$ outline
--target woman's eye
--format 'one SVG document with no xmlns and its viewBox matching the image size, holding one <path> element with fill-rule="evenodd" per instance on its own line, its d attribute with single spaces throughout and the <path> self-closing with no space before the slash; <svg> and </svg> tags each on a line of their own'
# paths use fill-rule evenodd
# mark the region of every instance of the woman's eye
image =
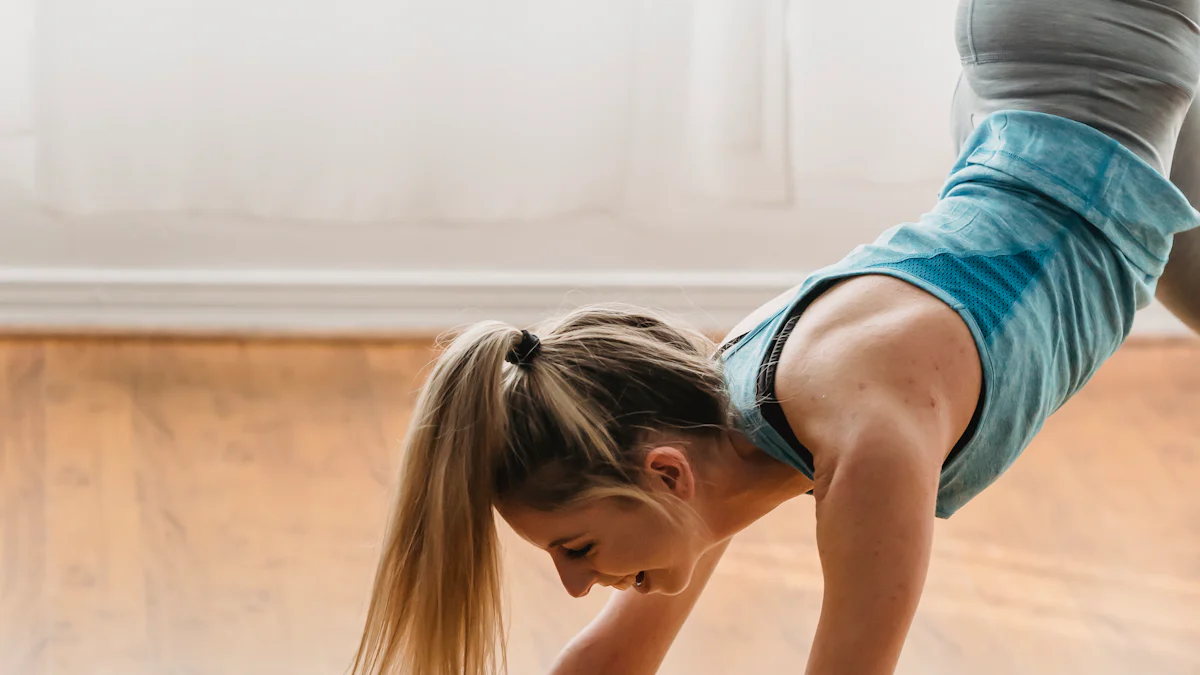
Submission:
<svg viewBox="0 0 1200 675">
<path fill-rule="evenodd" d="M 564 547 L 564 550 L 568 558 L 575 559 L 586 557 L 593 547 L 593 544 L 589 544 L 581 549 L 568 549 Z"/>
</svg>

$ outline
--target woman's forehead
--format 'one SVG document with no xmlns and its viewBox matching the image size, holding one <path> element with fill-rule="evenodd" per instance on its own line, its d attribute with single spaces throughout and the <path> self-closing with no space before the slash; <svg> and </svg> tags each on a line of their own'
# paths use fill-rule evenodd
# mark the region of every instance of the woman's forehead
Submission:
<svg viewBox="0 0 1200 675">
<path fill-rule="evenodd" d="M 578 537 L 589 533 L 602 523 L 608 510 L 615 511 L 612 506 L 594 502 L 589 504 L 579 505 L 553 511 L 540 510 L 517 504 L 501 504 L 496 507 L 501 516 L 521 537 L 542 548 L 552 548 L 551 544 L 561 541 L 564 543 Z"/>
</svg>

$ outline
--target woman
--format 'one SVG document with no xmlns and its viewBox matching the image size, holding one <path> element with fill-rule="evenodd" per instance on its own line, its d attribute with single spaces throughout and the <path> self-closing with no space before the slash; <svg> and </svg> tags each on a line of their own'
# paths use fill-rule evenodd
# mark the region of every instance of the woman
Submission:
<svg viewBox="0 0 1200 675">
<path fill-rule="evenodd" d="M 1135 311 L 1150 302 L 1176 236 L 1200 224 L 1200 215 L 1165 177 L 1175 164 L 1190 173 L 1200 153 L 1175 154 L 1176 140 L 1200 78 L 1200 0 L 966 0 L 960 7 L 957 35 L 965 70 L 953 106 L 961 154 L 932 213 L 890 230 L 747 317 L 716 352 L 702 335 L 631 307 L 603 306 L 578 310 L 531 333 L 490 321 L 465 330 L 441 356 L 421 394 L 405 447 L 400 489 L 384 545 L 355 671 L 435 675 L 491 673 L 502 660 L 499 570 L 493 508 L 525 539 L 549 553 L 569 593 L 580 597 L 596 584 L 624 589 L 564 651 L 553 673 L 654 673 L 733 535 L 786 500 L 812 492 L 825 592 L 807 672 L 824 675 L 892 673 L 918 603 L 929 560 L 934 517 L 948 517 L 1003 473 L 1054 411 L 1080 388 L 1127 337 Z M 1197 326 L 1200 259 L 1193 234 L 1183 234 L 1163 287 L 1173 309 Z"/>
</svg>

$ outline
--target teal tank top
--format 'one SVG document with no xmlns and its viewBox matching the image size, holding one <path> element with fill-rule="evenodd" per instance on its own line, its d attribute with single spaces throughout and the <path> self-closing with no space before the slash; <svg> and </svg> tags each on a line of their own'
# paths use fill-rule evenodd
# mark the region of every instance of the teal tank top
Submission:
<svg viewBox="0 0 1200 675">
<path fill-rule="evenodd" d="M 722 348 L 720 359 L 740 429 L 762 450 L 812 478 L 812 457 L 791 432 L 774 395 L 774 362 L 790 328 L 810 303 L 836 281 L 857 275 L 880 274 L 899 278 L 929 292 L 957 311 L 972 333 L 982 363 L 983 387 L 974 418 L 942 467 L 935 515 L 946 519 L 1003 474 L 1021 454 L 1049 416 L 1081 388 L 1128 337 L 1135 312 L 1149 304 L 1177 233 L 1200 225 L 1200 215 L 1173 184 L 1118 142 L 1086 125 L 1044 113 L 1003 110 L 983 119 L 965 144 L 932 210 L 916 221 L 892 227 L 871 244 L 858 247 L 842 260 L 809 275 L 788 304 Z"/>
</svg>

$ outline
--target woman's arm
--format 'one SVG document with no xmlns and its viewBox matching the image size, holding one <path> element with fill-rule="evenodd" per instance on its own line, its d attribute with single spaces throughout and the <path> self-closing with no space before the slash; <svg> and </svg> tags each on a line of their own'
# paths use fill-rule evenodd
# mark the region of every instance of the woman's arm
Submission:
<svg viewBox="0 0 1200 675">
<path fill-rule="evenodd" d="M 821 613 L 807 669 L 808 675 L 889 675 L 894 671 L 921 595 L 930 558 L 939 476 L 943 462 L 968 425 L 979 400 L 982 382 L 979 354 L 969 329 L 955 311 L 937 299 L 902 281 L 883 277 L 861 277 L 834 288 L 811 305 L 782 352 L 775 391 L 798 438 L 813 451 L 818 545 L 825 584 Z"/>
<path fill-rule="evenodd" d="M 808 675 L 890 675 L 894 671 L 921 596 L 930 557 L 939 466 L 916 444 L 912 432 L 882 423 L 873 430 L 865 431 L 855 446 L 844 450 L 833 466 L 825 467 L 817 476 L 814 489 L 817 505 L 817 540 L 825 584 L 821 612 L 807 670 Z"/>
<path fill-rule="evenodd" d="M 551 670 L 549 675 L 606 675 L 616 673 L 624 675 L 653 675 L 658 669 L 716 567 L 730 540 L 726 540 L 708 551 L 700 558 L 688 588 L 678 595 L 643 595 L 631 590 L 616 593 L 595 620 L 568 644 Z"/>
</svg>

